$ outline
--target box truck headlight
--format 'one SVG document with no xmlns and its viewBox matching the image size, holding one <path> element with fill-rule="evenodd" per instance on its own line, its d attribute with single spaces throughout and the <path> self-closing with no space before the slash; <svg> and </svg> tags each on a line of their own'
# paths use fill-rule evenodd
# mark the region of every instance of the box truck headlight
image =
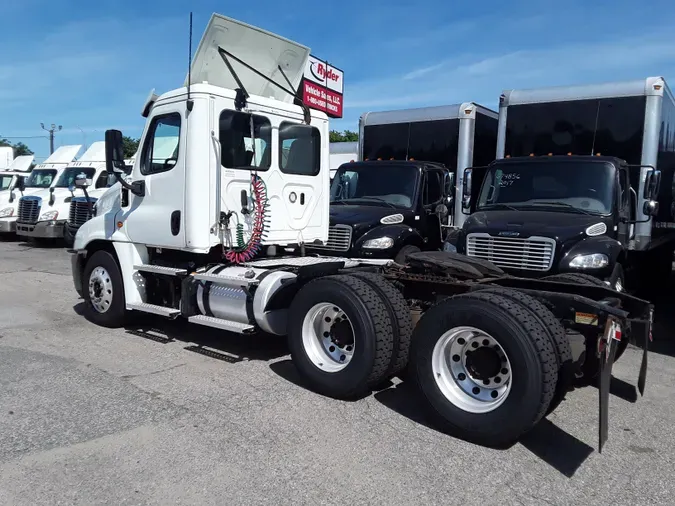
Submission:
<svg viewBox="0 0 675 506">
<path fill-rule="evenodd" d="M 602 268 L 608 265 L 609 259 L 607 255 L 600 253 L 594 253 L 596 254 L 580 255 L 573 258 L 570 263 L 569 266 L 573 268 L 589 269 L 593 269 Z"/>
<path fill-rule="evenodd" d="M 40 216 L 39 221 L 46 221 L 55 220 L 58 216 L 58 211 L 52 210 L 53 211 L 48 211 L 44 213 Z"/>
<path fill-rule="evenodd" d="M 1 210 L 0 211 L 0 217 L 9 217 L 13 216 L 14 210 L 14 208 L 12 207 L 8 207 Z"/>
<path fill-rule="evenodd" d="M 387 249 L 392 247 L 394 242 L 391 237 L 384 236 L 382 237 L 371 239 L 364 242 L 363 247 L 365 249 Z"/>
</svg>

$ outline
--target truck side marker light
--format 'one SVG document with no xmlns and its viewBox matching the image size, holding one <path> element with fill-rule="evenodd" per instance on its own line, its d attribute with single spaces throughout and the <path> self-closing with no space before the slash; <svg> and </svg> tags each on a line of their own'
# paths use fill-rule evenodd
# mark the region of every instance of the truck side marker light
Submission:
<svg viewBox="0 0 675 506">
<path fill-rule="evenodd" d="M 662 87 L 663 86 L 657 84 L 653 86 L 654 90 L 658 90 L 657 91 L 661 89 Z"/>
<path fill-rule="evenodd" d="M 123 227 L 123 222 L 119 221 L 117 223 L 117 227 L 118 229 Z"/>
</svg>

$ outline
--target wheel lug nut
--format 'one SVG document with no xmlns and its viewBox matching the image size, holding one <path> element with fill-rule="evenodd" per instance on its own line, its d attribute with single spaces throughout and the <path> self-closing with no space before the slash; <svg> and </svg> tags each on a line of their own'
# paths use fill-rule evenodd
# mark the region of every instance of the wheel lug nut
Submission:
<svg viewBox="0 0 675 506">
<path fill-rule="evenodd" d="M 483 346 L 488 346 L 489 344 L 489 340 L 485 339 L 482 342 Z"/>
<path fill-rule="evenodd" d="M 455 362 L 459 362 L 460 360 L 460 356 L 456 354 L 454 356 L 453 354 L 452 360 Z"/>
<path fill-rule="evenodd" d="M 498 394 L 499 393 L 495 390 L 494 389 L 491 393 L 491 397 L 493 398 L 497 398 Z"/>
<path fill-rule="evenodd" d="M 472 390 L 472 392 L 476 395 L 478 395 L 480 393 L 480 389 L 478 387 L 474 387 Z"/>
<path fill-rule="evenodd" d="M 502 368 L 501 371 L 501 373 L 505 375 L 506 374 L 508 374 L 508 369 L 506 368 Z"/>
<path fill-rule="evenodd" d="M 466 379 L 466 375 L 464 373 L 460 373 L 459 375 L 458 373 L 458 378 L 460 381 L 464 381 Z"/>
</svg>

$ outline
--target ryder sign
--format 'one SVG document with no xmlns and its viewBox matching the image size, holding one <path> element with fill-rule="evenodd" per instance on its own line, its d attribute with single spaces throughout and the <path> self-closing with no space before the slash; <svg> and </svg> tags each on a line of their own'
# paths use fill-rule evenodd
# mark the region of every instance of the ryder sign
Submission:
<svg viewBox="0 0 675 506">
<path fill-rule="evenodd" d="M 343 114 L 343 71 L 311 55 L 310 55 L 305 66 L 302 85 L 303 95 L 303 103 L 309 107 L 325 112 L 329 116 L 335 118 L 341 118 Z"/>
</svg>

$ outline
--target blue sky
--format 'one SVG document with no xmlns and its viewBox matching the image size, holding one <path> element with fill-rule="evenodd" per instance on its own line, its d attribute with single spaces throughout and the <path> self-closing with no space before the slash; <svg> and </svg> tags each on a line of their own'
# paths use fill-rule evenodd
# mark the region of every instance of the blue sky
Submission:
<svg viewBox="0 0 675 506">
<path fill-rule="evenodd" d="M 675 3 L 670 1 L 630 2 L 621 0 L 585 2 L 570 0 L 564 3 L 542 0 L 451 2 L 446 0 L 309 2 L 266 0 L 255 2 L 124 0 L 7 0 L 3 3 L 0 36 L 0 137 L 19 137 L 35 151 L 38 160 L 48 155 L 48 141 L 39 123 L 63 125 L 55 145 L 100 141 L 106 128 L 121 128 L 125 134 L 139 138 L 144 124 L 139 110 L 152 87 L 160 93 L 181 86 L 186 73 L 189 8 L 194 12 L 194 48 L 214 10 L 308 45 L 314 54 L 328 60 L 345 71 L 344 119 L 331 122 L 334 129 L 356 129 L 361 112 L 474 101 L 495 109 L 502 89 L 621 80 L 660 75 L 675 83 Z"/>
</svg>

